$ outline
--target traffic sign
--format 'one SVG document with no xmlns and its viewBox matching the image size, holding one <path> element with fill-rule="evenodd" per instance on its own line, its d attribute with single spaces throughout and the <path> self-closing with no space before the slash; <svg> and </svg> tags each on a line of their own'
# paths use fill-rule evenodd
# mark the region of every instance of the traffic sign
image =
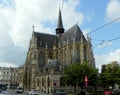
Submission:
<svg viewBox="0 0 120 95">
<path fill-rule="evenodd" d="M 88 77 L 86 75 L 84 78 L 84 82 L 86 87 L 88 86 Z"/>
</svg>

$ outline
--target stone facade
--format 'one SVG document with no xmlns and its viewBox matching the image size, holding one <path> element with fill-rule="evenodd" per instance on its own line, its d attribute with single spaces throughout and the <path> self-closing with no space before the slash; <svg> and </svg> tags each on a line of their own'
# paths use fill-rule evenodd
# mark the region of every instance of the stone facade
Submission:
<svg viewBox="0 0 120 95">
<path fill-rule="evenodd" d="M 17 77 L 18 73 L 18 68 L 10 67 L 0 67 L 0 85 L 3 85 L 8 87 L 9 88 L 16 88 L 14 87 L 18 86 L 19 82 L 18 81 L 18 75 Z"/>
<path fill-rule="evenodd" d="M 24 76 L 23 78 L 24 72 L 24 66 L 22 65 L 18 67 L 18 71 L 17 78 L 19 80 L 17 80 L 19 84 L 20 87 L 23 87 L 23 82 Z"/>
<path fill-rule="evenodd" d="M 0 67 L 0 84 L 9 85 L 10 85 L 10 81 L 11 73 L 11 68 L 7 67 Z"/>
<path fill-rule="evenodd" d="M 93 55 L 91 42 L 89 37 L 85 38 L 83 34 L 78 25 L 79 24 L 76 24 L 64 32 L 63 24 L 62 21 L 61 12 L 59 9 L 58 24 L 56 30 L 56 35 L 45 34 L 43 33 L 35 32 L 33 27 L 33 32 L 32 37 L 30 41 L 29 49 L 27 54 L 25 63 L 24 68 L 24 75 L 23 84 L 24 89 L 29 89 L 34 88 L 38 89 L 42 91 L 48 92 L 52 92 L 53 91 L 55 87 L 60 87 L 60 77 L 63 73 L 65 68 L 67 68 L 70 64 L 79 63 L 81 64 L 85 62 L 88 62 L 90 66 L 95 67 L 94 57 Z"/>
</svg>

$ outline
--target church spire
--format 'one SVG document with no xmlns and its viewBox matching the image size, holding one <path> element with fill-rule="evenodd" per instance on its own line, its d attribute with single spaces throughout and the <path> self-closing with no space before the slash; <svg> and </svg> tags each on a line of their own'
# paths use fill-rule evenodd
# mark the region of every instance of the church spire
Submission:
<svg viewBox="0 0 120 95">
<path fill-rule="evenodd" d="M 56 30 L 56 34 L 60 37 L 61 34 L 65 32 L 64 31 L 62 20 L 61 11 L 59 7 L 59 9 L 58 22 Z"/>
</svg>

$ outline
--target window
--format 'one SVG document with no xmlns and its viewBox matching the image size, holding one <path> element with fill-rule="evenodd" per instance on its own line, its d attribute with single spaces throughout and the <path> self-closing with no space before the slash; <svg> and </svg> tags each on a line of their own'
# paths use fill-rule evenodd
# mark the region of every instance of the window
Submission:
<svg viewBox="0 0 120 95">
<path fill-rule="evenodd" d="M 39 78 L 37 78 L 37 86 L 41 85 L 40 84 Z"/>
</svg>

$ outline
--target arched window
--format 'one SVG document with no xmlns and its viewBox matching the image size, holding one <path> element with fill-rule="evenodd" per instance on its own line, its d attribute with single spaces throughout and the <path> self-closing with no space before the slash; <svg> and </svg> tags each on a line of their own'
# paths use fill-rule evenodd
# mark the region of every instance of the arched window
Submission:
<svg viewBox="0 0 120 95">
<path fill-rule="evenodd" d="M 48 88 L 50 85 L 50 77 L 48 75 L 47 82 Z"/>
<path fill-rule="evenodd" d="M 37 78 L 37 86 L 41 85 L 40 84 L 39 78 Z"/>
<path fill-rule="evenodd" d="M 42 86 L 44 86 L 44 78 L 42 78 Z"/>
<path fill-rule="evenodd" d="M 52 52 L 47 53 L 49 54 L 49 58 L 52 59 Z"/>
<path fill-rule="evenodd" d="M 38 61 L 39 60 L 38 66 L 41 71 L 41 67 L 42 69 L 44 65 L 44 61 L 45 55 L 44 57 L 44 52 L 40 52 L 39 57 Z"/>
</svg>

